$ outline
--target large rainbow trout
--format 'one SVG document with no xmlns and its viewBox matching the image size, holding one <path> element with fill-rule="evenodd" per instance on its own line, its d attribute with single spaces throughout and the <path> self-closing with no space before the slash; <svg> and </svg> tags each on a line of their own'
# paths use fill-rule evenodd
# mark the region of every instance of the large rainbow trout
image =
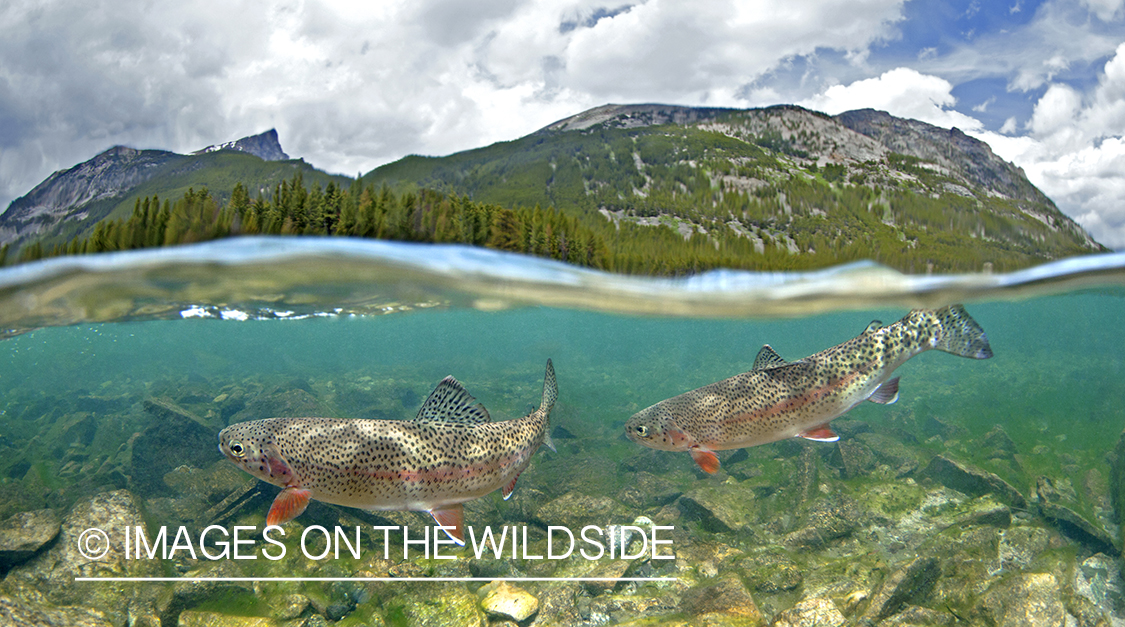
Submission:
<svg viewBox="0 0 1125 627">
<path fill-rule="evenodd" d="M 280 525 L 302 514 L 311 499 L 368 510 L 408 510 L 429 512 L 452 539 L 464 545 L 462 503 L 501 489 L 505 500 L 511 495 L 518 477 L 542 443 L 555 450 L 548 432 L 549 415 L 558 395 L 553 363 L 547 361 L 541 407 L 523 418 L 493 423 L 488 412 L 452 377 L 444 378 L 429 396 L 413 420 L 340 419 L 336 418 L 272 418 L 234 424 L 219 432 L 219 450 L 236 465 L 257 478 L 283 488 L 274 501 L 267 516 L 267 525 Z"/>
<path fill-rule="evenodd" d="M 762 347 L 750 371 L 660 402 L 633 415 L 624 426 L 627 437 L 635 442 L 658 450 L 687 451 L 703 470 L 713 474 L 720 466 L 714 451 L 750 447 L 794 437 L 831 442 L 839 439 L 827 424 L 865 400 L 888 405 L 898 399 L 899 377 L 889 378 L 895 369 L 912 357 L 932 348 L 969 358 L 986 359 L 993 355 L 984 331 L 959 304 L 936 310 L 916 309 L 888 327 L 874 320 L 859 337 L 792 363 L 784 361 L 768 344 Z"/>
</svg>

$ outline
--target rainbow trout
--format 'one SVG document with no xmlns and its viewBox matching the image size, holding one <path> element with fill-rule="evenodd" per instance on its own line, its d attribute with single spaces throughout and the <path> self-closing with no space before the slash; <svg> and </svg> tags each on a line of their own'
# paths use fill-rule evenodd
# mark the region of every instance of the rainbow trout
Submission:
<svg viewBox="0 0 1125 627">
<path fill-rule="evenodd" d="M 447 377 L 433 390 L 413 420 L 340 419 L 336 418 L 273 418 L 233 424 L 219 432 L 219 450 L 241 469 L 264 481 L 283 488 L 267 514 L 267 525 L 280 525 L 302 514 L 311 499 L 368 510 L 407 510 L 428 512 L 456 543 L 464 545 L 462 503 L 501 489 L 504 500 L 510 497 L 518 477 L 542 443 L 555 450 L 548 432 L 549 416 L 558 395 L 553 363 L 547 360 L 541 406 L 523 418 L 493 423 L 488 412 L 452 377 Z"/>
<path fill-rule="evenodd" d="M 660 402 L 633 415 L 624 426 L 627 437 L 638 444 L 661 450 L 689 452 L 696 463 L 706 472 L 715 473 L 721 464 L 713 451 L 750 447 L 793 437 L 830 442 L 840 439 L 827 424 L 865 400 L 888 405 L 898 399 L 899 377 L 889 378 L 895 369 L 912 357 L 931 348 L 974 359 L 987 359 L 993 355 L 984 331 L 959 304 L 936 310 L 916 309 L 888 327 L 875 320 L 858 337 L 795 362 L 786 362 L 768 344 L 762 347 L 750 371 Z"/>
</svg>

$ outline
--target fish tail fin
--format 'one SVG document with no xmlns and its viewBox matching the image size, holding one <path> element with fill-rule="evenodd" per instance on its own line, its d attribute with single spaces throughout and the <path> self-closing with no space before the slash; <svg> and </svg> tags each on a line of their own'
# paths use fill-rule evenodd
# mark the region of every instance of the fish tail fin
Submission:
<svg viewBox="0 0 1125 627">
<path fill-rule="evenodd" d="M 538 411 L 543 415 L 544 423 L 543 430 L 544 436 L 543 443 L 553 451 L 557 451 L 550 435 L 549 426 L 550 413 L 558 397 L 558 391 L 555 373 L 551 359 L 548 358 L 544 378 L 544 385 L 541 405 Z"/>
<path fill-rule="evenodd" d="M 552 361 L 548 358 L 544 378 L 544 385 L 541 405 L 539 410 L 548 416 L 554 405 L 557 399 L 558 395 L 557 383 Z"/>
<path fill-rule="evenodd" d="M 986 359 L 994 356 L 986 334 L 976 321 L 959 304 L 945 307 L 933 312 L 940 330 L 934 341 L 934 348 L 953 354 L 974 359 Z"/>
</svg>

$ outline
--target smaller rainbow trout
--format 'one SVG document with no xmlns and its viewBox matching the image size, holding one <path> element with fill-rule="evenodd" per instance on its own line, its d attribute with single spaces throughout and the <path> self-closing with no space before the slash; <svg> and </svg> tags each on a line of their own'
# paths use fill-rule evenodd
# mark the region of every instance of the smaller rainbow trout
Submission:
<svg viewBox="0 0 1125 627">
<path fill-rule="evenodd" d="M 274 501 L 267 516 L 266 525 L 278 525 L 294 519 L 306 509 L 310 499 L 368 510 L 407 510 L 428 512 L 452 539 L 463 546 L 463 503 L 500 489 L 505 500 L 509 498 L 522 471 L 528 466 L 532 455 L 542 443 L 555 450 L 548 432 L 550 412 L 558 396 L 553 364 L 547 360 L 541 406 L 523 418 L 493 423 L 488 412 L 452 377 L 447 377 L 433 390 L 413 420 L 340 419 L 336 418 L 273 418 L 233 424 L 219 432 L 219 450 L 239 468 L 264 481 L 283 488 Z"/>
<path fill-rule="evenodd" d="M 762 347 L 750 371 L 660 402 L 633 415 L 625 424 L 625 433 L 630 440 L 655 449 L 688 452 L 705 472 L 715 473 L 721 464 L 713 451 L 750 447 L 794 437 L 830 442 L 840 439 L 827 424 L 863 401 L 887 404 L 897 401 L 899 377 L 889 378 L 894 370 L 912 357 L 932 348 L 973 359 L 987 359 L 993 355 L 984 331 L 959 304 L 936 310 L 916 309 L 888 327 L 875 320 L 858 337 L 795 362 L 785 362 L 768 344 Z"/>
</svg>

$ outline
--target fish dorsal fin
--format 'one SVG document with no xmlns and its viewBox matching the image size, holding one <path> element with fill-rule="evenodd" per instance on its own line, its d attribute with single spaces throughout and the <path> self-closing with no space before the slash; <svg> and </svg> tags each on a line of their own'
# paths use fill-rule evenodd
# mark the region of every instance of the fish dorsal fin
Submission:
<svg viewBox="0 0 1125 627">
<path fill-rule="evenodd" d="M 873 320 L 864 330 L 863 334 L 871 333 L 883 327 L 882 321 L 878 320 Z"/>
<path fill-rule="evenodd" d="M 413 421 L 423 423 L 433 422 L 455 424 L 466 424 L 470 425 L 488 423 L 491 419 L 488 411 L 469 394 L 456 379 L 451 376 L 446 376 L 431 393 Z"/>
<path fill-rule="evenodd" d="M 752 369 L 753 371 L 771 368 L 787 364 L 788 363 L 767 344 L 762 346 L 756 357 Z"/>
</svg>

